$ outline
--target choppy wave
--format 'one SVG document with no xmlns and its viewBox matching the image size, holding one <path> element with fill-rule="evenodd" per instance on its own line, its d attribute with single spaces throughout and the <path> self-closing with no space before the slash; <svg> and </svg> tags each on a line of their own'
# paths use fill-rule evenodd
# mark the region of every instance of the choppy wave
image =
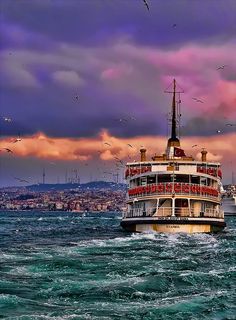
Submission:
<svg viewBox="0 0 236 320">
<path fill-rule="evenodd" d="M 162 320 L 175 319 L 188 320 L 211 319 L 216 320 L 235 319 L 236 309 L 236 218 L 228 217 L 226 230 L 218 234 L 158 234 L 154 233 L 134 234 L 123 231 L 119 225 L 121 216 L 117 214 L 94 214 L 86 213 L 86 217 L 79 213 L 3 212 L 0 216 L 0 318 L 13 319 L 123 319 L 158 319 Z"/>
</svg>

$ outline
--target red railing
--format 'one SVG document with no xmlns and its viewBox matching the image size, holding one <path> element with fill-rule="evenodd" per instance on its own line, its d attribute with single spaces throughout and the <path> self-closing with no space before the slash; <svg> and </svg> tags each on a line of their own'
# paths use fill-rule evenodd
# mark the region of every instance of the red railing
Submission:
<svg viewBox="0 0 236 320">
<path fill-rule="evenodd" d="M 152 184 L 144 186 L 139 186 L 128 190 L 128 194 L 130 197 L 141 196 L 145 196 L 153 194 L 164 195 L 170 195 L 174 194 L 183 195 L 190 195 L 214 198 L 215 199 L 219 200 L 220 193 L 217 189 L 210 187 L 197 184 L 179 183 L 160 183 L 158 184 Z"/>
<path fill-rule="evenodd" d="M 128 167 L 125 172 L 125 178 L 131 177 L 133 176 L 152 171 L 152 167 L 149 165 L 145 166 L 129 167 Z M 222 178 L 222 173 L 221 169 L 214 167 L 197 166 L 197 172 L 207 174 L 216 177 L 218 177 Z"/>
</svg>

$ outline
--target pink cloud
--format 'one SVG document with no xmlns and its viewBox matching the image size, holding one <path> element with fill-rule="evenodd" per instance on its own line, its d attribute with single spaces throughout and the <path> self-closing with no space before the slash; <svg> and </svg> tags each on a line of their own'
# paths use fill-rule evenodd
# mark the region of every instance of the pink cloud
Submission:
<svg viewBox="0 0 236 320">
<path fill-rule="evenodd" d="M 106 69 L 101 72 L 101 79 L 104 80 L 114 80 L 129 76 L 130 75 L 132 74 L 133 70 L 132 66 L 130 65 L 121 64 L 116 66 L 110 67 Z"/>
</svg>

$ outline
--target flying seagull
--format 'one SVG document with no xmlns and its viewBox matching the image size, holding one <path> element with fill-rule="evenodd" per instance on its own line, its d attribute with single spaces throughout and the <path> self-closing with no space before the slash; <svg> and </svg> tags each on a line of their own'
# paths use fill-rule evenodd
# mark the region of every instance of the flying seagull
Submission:
<svg viewBox="0 0 236 320">
<path fill-rule="evenodd" d="M 191 98 L 197 102 L 204 103 L 203 101 L 197 98 Z"/>
<path fill-rule="evenodd" d="M 3 120 L 7 122 L 11 122 L 12 120 L 12 119 L 7 117 L 3 117 Z"/>
<path fill-rule="evenodd" d="M 31 183 L 29 181 L 15 177 L 13 178 L 19 181 L 20 182 L 22 182 L 25 183 L 23 182 L 27 183 Z"/>
<path fill-rule="evenodd" d="M 143 0 L 144 3 L 147 8 L 148 12 L 150 10 L 149 6 L 146 0 Z"/>
<path fill-rule="evenodd" d="M 116 121 L 123 122 L 127 122 L 128 120 L 124 118 L 119 118 L 117 119 L 113 119 Z"/>
<path fill-rule="evenodd" d="M 216 69 L 218 70 L 222 69 L 222 70 L 228 65 L 223 65 L 221 66 L 220 66 Z"/>
<path fill-rule="evenodd" d="M 193 145 L 192 144 L 192 148 L 197 146 L 197 144 Z"/>
<path fill-rule="evenodd" d="M 112 146 L 111 145 L 111 144 L 107 142 L 105 142 L 104 145 Z"/>
<path fill-rule="evenodd" d="M 229 123 L 225 125 L 228 126 L 232 126 L 230 127 L 235 126 L 236 126 L 236 124 L 233 124 Z"/>
<path fill-rule="evenodd" d="M 221 133 L 221 130 L 218 130 L 215 132 L 220 133 Z"/>
<path fill-rule="evenodd" d="M 22 138 L 21 140 L 20 135 L 18 135 L 18 137 L 12 142 L 15 143 L 22 141 Z"/>
<path fill-rule="evenodd" d="M 3 148 L 9 153 L 13 153 L 13 151 L 12 150 L 8 148 Z"/>
<path fill-rule="evenodd" d="M 134 147 L 130 144 L 126 144 L 130 147 L 132 148 Z"/>
</svg>

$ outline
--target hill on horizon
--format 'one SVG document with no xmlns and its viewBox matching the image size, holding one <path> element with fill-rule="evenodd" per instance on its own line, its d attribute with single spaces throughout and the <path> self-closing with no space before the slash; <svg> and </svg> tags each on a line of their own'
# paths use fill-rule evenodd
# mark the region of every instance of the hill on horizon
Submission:
<svg viewBox="0 0 236 320">
<path fill-rule="evenodd" d="M 26 186 L 11 187 L 1 188 L 2 189 L 10 189 L 23 188 L 28 190 L 29 191 L 36 191 L 34 192 L 41 191 L 49 191 L 56 190 L 54 191 L 76 189 L 85 190 L 92 189 L 90 190 L 102 189 L 121 190 L 125 190 L 126 188 L 126 184 L 110 182 L 102 181 L 94 181 L 92 182 L 84 183 L 82 184 L 78 183 L 50 184 L 37 184 Z"/>
</svg>

